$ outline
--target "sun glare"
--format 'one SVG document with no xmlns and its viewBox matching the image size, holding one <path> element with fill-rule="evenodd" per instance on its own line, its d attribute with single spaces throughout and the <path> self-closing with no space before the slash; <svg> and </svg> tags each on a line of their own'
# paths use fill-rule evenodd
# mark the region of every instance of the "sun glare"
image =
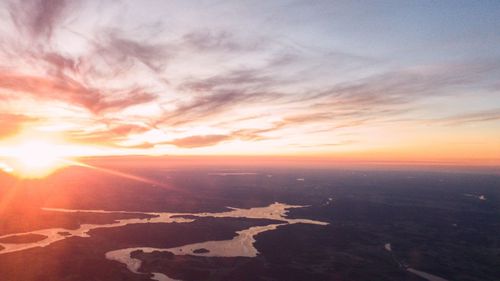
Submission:
<svg viewBox="0 0 500 281">
<path fill-rule="evenodd" d="M 39 178 L 47 176 L 56 170 L 66 165 L 63 153 L 59 146 L 51 143 L 40 141 L 30 141 L 18 145 L 10 149 L 11 167 L 11 172 L 23 178 Z"/>
</svg>

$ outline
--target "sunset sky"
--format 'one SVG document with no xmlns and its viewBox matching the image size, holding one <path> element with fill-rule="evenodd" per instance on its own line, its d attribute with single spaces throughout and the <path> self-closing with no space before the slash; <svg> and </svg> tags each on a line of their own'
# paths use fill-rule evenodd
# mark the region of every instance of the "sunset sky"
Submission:
<svg viewBox="0 0 500 281">
<path fill-rule="evenodd" d="M 500 162 L 500 1 L 165 1 L 0 1 L 0 155 L 11 155 L 29 140 L 49 143 L 62 155 L 74 156 L 140 154 L 151 155 L 267 155 L 318 156 L 372 160 Z"/>
</svg>

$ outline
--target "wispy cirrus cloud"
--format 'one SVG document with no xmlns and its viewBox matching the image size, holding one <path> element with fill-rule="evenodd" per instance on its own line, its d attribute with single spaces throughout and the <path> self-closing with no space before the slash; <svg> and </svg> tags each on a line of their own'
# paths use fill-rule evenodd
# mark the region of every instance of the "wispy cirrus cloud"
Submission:
<svg viewBox="0 0 500 281">
<path fill-rule="evenodd" d="M 207 94 L 197 95 L 188 101 L 178 101 L 174 110 L 166 111 L 158 118 L 153 121 L 152 125 L 157 126 L 162 125 L 177 126 L 202 120 L 207 121 L 210 117 L 219 116 L 230 110 L 246 104 L 263 102 L 276 100 L 281 95 L 278 93 L 268 92 L 250 91 L 243 89 L 236 89 L 232 90 L 222 90 Z"/>
<path fill-rule="evenodd" d="M 427 123 L 435 123 L 445 125 L 455 126 L 467 124 L 472 123 L 478 123 L 483 122 L 496 121 L 500 120 L 500 109 L 496 108 L 496 109 L 485 110 L 481 111 L 476 111 L 468 113 L 463 114 L 459 114 L 441 118 L 434 119 L 429 121 L 424 121 Z"/>
<path fill-rule="evenodd" d="M 156 95 L 149 84 L 139 80 L 127 81 L 123 78 L 137 73 L 135 67 L 141 65 L 152 71 L 160 71 L 166 62 L 167 52 L 163 46 L 127 38 L 106 27 L 87 38 L 87 48 L 78 53 L 65 52 L 59 48 L 61 32 L 71 28 L 61 25 L 67 19 L 79 16 L 75 7 L 84 4 L 78 1 L 48 0 L 34 0 L 21 3 L 15 2 L 7 4 L 14 28 L 25 38 L 24 47 L 19 48 L 19 40 L 3 39 L 4 56 L 13 60 L 14 66 L 0 73 L 0 88 L 18 94 L 30 95 L 36 99 L 60 101 L 84 108 L 95 114 L 110 111 L 118 111 L 134 105 L 150 102 L 156 99 Z M 31 69 L 25 70 L 23 65 L 27 65 Z M 15 72 L 16 62 L 19 69 Z M 120 79 L 126 83 L 119 83 Z"/>
<path fill-rule="evenodd" d="M 428 97 L 439 96 L 454 95 L 448 89 L 458 89 L 461 87 L 477 86 L 491 78 L 491 74 L 496 73 L 500 73 L 500 61 L 486 61 L 481 62 L 454 64 L 444 64 L 424 66 L 403 69 L 372 75 L 364 78 L 337 84 L 323 91 L 311 94 L 309 98 L 313 100 L 320 100 L 325 97 L 325 103 L 319 105 L 330 106 L 342 106 L 346 108 L 362 108 L 365 106 L 381 106 L 390 105 L 407 104 L 419 99 L 424 99 Z"/>
<path fill-rule="evenodd" d="M 139 88 L 132 88 L 124 90 L 102 89 L 91 88 L 79 82 L 66 77 L 64 79 L 55 77 L 41 77 L 26 75 L 15 73 L 0 73 L 0 88 L 16 92 L 20 94 L 30 95 L 37 99 L 44 100 L 58 100 L 66 102 L 73 105 L 81 106 L 95 113 L 110 110 L 119 110 L 134 105 L 151 101 L 155 99 L 155 95 L 151 93 L 146 92 Z M 15 94 L 9 97 L 15 99 Z"/>
<path fill-rule="evenodd" d="M 8 8 L 12 21 L 21 33 L 27 35 L 32 39 L 43 39 L 47 40 L 51 38 L 54 30 L 59 26 L 64 19 L 69 5 L 75 1 L 59 0 L 28 0 L 22 2 L 14 1 L 9 3 Z"/>
<path fill-rule="evenodd" d="M 200 51 L 205 52 L 209 51 L 224 52 L 235 52 L 248 50 L 252 50 L 259 47 L 261 45 L 258 41 L 247 44 L 241 43 L 240 44 L 233 34 L 228 31 L 215 31 L 208 29 L 202 30 L 204 29 L 190 32 L 182 36 L 182 46 L 185 47 L 191 48 L 195 51 Z"/>
<path fill-rule="evenodd" d="M 96 2 L 92 1 L 31 0 L 0 3 L 6 17 L 0 18 L 0 110 L 6 114 L 0 120 L 3 125 L 0 135 L 13 134 L 33 120 L 44 125 L 62 121 L 73 124 L 60 132 L 71 142 L 169 152 L 176 148 L 199 148 L 221 145 L 235 141 L 268 145 L 293 144 L 296 149 L 329 148 L 367 144 L 370 140 L 352 142 L 343 136 L 344 131 L 352 135 L 376 128 L 382 130 L 377 136 L 397 131 L 403 120 L 427 120 L 429 126 L 454 125 L 498 120 L 497 112 L 487 103 L 499 100 L 497 78 L 500 73 L 500 58 L 493 52 L 479 58 L 470 52 L 437 50 L 438 42 L 431 48 L 409 49 L 402 45 L 389 52 L 383 43 L 365 39 L 375 34 L 383 35 L 387 31 L 373 32 L 363 31 L 364 35 L 351 42 L 349 36 L 357 37 L 359 31 L 344 33 L 334 27 L 352 28 L 343 17 L 326 17 L 316 9 L 337 13 L 344 8 L 331 3 L 319 3 L 313 7 L 295 2 L 284 5 L 232 3 L 205 4 L 202 12 L 197 12 L 197 3 L 157 2 L 152 5 L 140 5 L 133 1 Z M 226 10 L 240 7 L 238 15 L 228 14 Z M 466 107 L 469 100 L 474 100 L 475 108 Z M 449 118 L 439 112 L 444 106 Z M 308 139 L 301 146 L 299 136 Z"/>
<path fill-rule="evenodd" d="M 103 32 L 96 37 L 94 42 L 95 48 L 94 53 L 89 57 L 92 59 L 99 59 L 104 61 L 110 69 L 115 69 L 113 77 L 124 71 L 132 68 L 138 63 L 145 66 L 153 72 L 160 73 L 166 66 L 170 57 L 174 47 L 166 44 L 152 43 L 145 41 L 140 41 L 129 37 L 118 30 L 111 30 Z"/>
<path fill-rule="evenodd" d="M 112 146 L 114 146 L 118 143 L 127 140 L 128 136 L 133 134 L 143 133 L 151 129 L 149 127 L 141 125 L 133 124 L 118 124 L 112 123 L 105 127 L 92 130 L 83 131 L 83 130 L 70 131 L 66 132 L 66 138 L 73 142 L 84 143 L 91 143 Z"/>
</svg>

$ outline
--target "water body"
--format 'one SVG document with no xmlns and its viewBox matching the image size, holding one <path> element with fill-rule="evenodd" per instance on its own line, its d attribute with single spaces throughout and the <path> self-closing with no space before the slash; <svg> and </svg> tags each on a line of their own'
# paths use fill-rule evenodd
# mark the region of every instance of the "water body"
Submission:
<svg viewBox="0 0 500 281">
<path fill-rule="evenodd" d="M 414 269 L 410 267 L 409 267 L 400 261 L 393 255 L 393 258 L 397 261 L 399 265 L 405 269 L 407 271 L 429 281 L 448 281 L 448 280 L 438 276 L 429 273 Z M 384 246 L 385 250 L 392 253 L 392 248 L 391 243 L 386 243 Z"/>
<path fill-rule="evenodd" d="M 171 223 L 175 222 L 180 223 L 192 222 L 194 220 L 174 216 L 180 215 L 177 213 L 144 213 L 121 211 L 88 210 L 72 210 L 66 209 L 44 208 L 46 211 L 69 212 L 105 213 L 117 213 L 140 214 L 147 214 L 155 217 L 149 218 L 144 218 L 120 219 L 108 224 L 82 224 L 76 229 L 54 228 L 38 230 L 27 232 L 10 234 L 2 236 L 0 236 L 0 239 L 15 236 L 28 235 L 32 234 L 44 236 L 46 237 L 42 240 L 26 243 L 0 243 L 3 248 L 0 252 L 0 255 L 3 254 L 21 251 L 31 249 L 37 247 L 45 247 L 62 240 L 72 237 L 90 237 L 88 232 L 94 229 L 105 228 L 111 228 L 124 226 L 130 224 L 157 223 Z"/>
<path fill-rule="evenodd" d="M 323 206 L 330 205 L 333 203 L 333 198 L 329 197 L 331 198 L 328 198 L 326 202 L 322 205 L 325 205 Z"/>
<path fill-rule="evenodd" d="M 419 276 L 429 281 L 448 281 L 448 280 L 432 274 L 414 269 L 412 268 L 406 268 L 407 271 Z"/>
<path fill-rule="evenodd" d="M 152 280 L 163 281 L 180 281 L 182 280 L 174 279 L 170 278 L 164 274 L 160 273 L 153 273 L 153 276 L 151 278 Z"/>
<path fill-rule="evenodd" d="M 140 274 L 141 261 L 131 257 L 131 253 L 139 250 L 145 253 L 151 253 L 156 251 L 173 253 L 175 255 L 184 255 L 214 257 L 256 257 L 259 253 L 254 246 L 255 236 L 261 233 L 274 230 L 282 226 L 299 223 L 321 225 L 326 225 L 329 223 L 305 219 L 290 219 L 285 216 L 290 208 L 301 208 L 306 206 L 287 205 L 279 203 L 275 203 L 265 207 L 247 209 L 231 208 L 226 212 L 191 214 L 200 217 L 236 218 L 270 219 L 284 222 L 282 223 L 252 227 L 237 232 L 237 236 L 230 240 L 216 241 L 208 241 L 199 243 L 195 243 L 172 248 L 161 248 L 141 247 L 129 248 L 112 251 L 106 253 L 106 258 L 112 260 L 125 264 L 130 271 L 135 273 Z M 163 274 L 153 272 L 153 280 L 166 281 L 174 280 Z M 201 249 L 205 251 L 198 251 Z"/>
<path fill-rule="evenodd" d="M 224 212 L 208 213 L 182 213 L 148 212 L 111 211 L 99 210 L 81 210 L 50 208 L 45 208 L 46 211 L 62 212 L 111 213 L 144 214 L 154 216 L 150 218 L 142 218 L 123 219 L 107 224 L 81 224 L 78 229 L 51 228 L 22 233 L 18 233 L 0 236 L 0 239 L 17 235 L 26 235 L 33 234 L 46 236 L 43 240 L 29 243 L 0 243 L 3 248 L 0 252 L 2 254 L 26 250 L 36 247 L 44 247 L 73 236 L 84 237 L 89 237 L 88 231 L 95 229 L 119 227 L 131 224 L 160 223 L 187 223 L 195 221 L 197 217 L 232 218 L 267 219 L 279 221 L 268 225 L 252 227 L 236 232 L 237 236 L 230 240 L 200 242 L 172 248 L 161 248 L 139 247 L 114 250 L 105 254 L 107 259 L 125 264 L 131 272 L 139 274 L 148 274 L 140 272 L 141 261 L 131 257 L 131 253 L 138 250 L 148 253 L 159 251 L 171 252 L 176 255 L 185 255 L 215 257 L 256 257 L 259 253 L 254 246 L 256 235 L 267 231 L 271 231 L 283 226 L 298 223 L 320 225 L 325 225 L 329 223 L 306 219 L 293 219 L 287 218 L 288 210 L 294 208 L 302 208 L 308 206 L 292 205 L 280 203 L 275 203 L 268 206 L 247 209 L 231 208 Z M 165 274 L 153 272 L 151 279 L 159 281 L 180 281 L 170 278 Z"/>
<path fill-rule="evenodd" d="M 486 196 L 481 194 L 481 195 L 474 194 L 470 194 L 466 193 L 465 195 L 464 193 L 464 196 L 477 198 L 478 199 L 483 201 L 487 200 Z"/>
</svg>

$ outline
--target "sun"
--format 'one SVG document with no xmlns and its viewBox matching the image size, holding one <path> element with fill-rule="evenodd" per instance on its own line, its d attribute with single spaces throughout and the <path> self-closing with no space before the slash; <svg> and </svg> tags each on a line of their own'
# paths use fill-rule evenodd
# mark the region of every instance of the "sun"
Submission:
<svg viewBox="0 0 500 281">
<path fill-rule="evenodd" d="M 11 172 L 22 178 L 42 178 L 67 165 L 67 160 L 65 159 L 63 151 L 60 146 L 48 142 L 40 141 L 27 141 L 9 148 L 11 161 L 9 161 L 10 163 Z"/>
</svg>

